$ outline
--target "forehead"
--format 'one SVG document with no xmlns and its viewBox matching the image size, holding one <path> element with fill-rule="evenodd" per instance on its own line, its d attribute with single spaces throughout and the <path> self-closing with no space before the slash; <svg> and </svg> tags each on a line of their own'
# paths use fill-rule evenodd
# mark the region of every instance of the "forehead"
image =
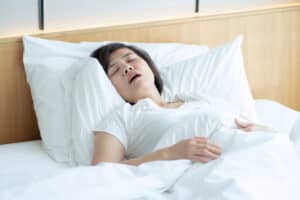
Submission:
<svg viewBox="0 0 300 200">
<path fill-rule="evenodd" d="M 128 48 L 121 48 L 117 50 L 110 54 L 112 55 L 109 56 L 109 60 L 110 62 L 117 61 L 117 60 L 122 58 L 128 54 L 135 54 L 135 52 Z"/>
</svg>

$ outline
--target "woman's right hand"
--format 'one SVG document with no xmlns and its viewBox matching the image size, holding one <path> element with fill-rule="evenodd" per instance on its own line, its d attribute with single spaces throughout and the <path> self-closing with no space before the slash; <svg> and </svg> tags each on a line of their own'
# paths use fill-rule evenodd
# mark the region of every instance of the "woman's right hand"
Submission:
<svg viewBox="0 0 300 200">
<path fill-rule="evenodd" d="M 192 138 L 183 140 L 167 148 L 167 152 L 170 159 L 174 160 L 179 159 L 186 159 L 197 162 L 206 163 L 210 161 L 211 160 L 217 159 L 221 154 L 221 148 L 216 145 L 209 142 L 207 138 L 203 137 L 194 137 Z"/>
</svg>

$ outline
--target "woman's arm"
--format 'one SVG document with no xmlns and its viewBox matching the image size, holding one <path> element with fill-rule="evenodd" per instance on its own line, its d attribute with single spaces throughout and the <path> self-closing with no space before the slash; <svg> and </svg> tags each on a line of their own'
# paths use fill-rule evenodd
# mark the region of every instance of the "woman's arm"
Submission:
<svg viewBox="0 0 300 200">
<path fill-rule="evenodd" d="M 124 147 L 117 138 L 110 134 L 103 132 L 96 132 L 94 150 L 93 158 L 91 164 L 94 165 L 98 164 L 100 162 L 119 162 L 124 159 L 125 151 Z"/>
<path fill-rule="evenodd" d="M 221 153 L 220 148 L 217 146 L 208 142 L 207 138 L 201 137 L 196 137 L 189 139 L 183 140 L 174 145 L 144 155 L 133 159 L 124 160 L 125 150 L 123 146 L 118 139 L 111 135 L 104 132 L 97 132 L 95 140 L 94 154 L 92 164 L 95 165 L 101 162 L 114 162 L 127 164 L 132 165 L 139 165 L 143 163 L 152 161 L 161 160 L 167 160 L 186 159 L 194 161 L 199 162 L 205 163 L 211 160 L 213 160 L 219 157 Z"/>
<path fill-rule="evenodd" d="M 134 159 L 126 160 L 124 159 L 125 151 L 124 147 L 117 138 L 110 134 L 108 134 L 104 132 L 97 132 L 96 135 L 95 139 L 95 143 L 93 159 L 91 165 L 95 165 L 101 162 L 109 162 L 122 163 L 132 165 L 138 165 L 143 163 L 146 162 L 158 160 L 168 160 L 169 158 L 165 150 L 159 150 L 151 153 Z"/>
</svg>

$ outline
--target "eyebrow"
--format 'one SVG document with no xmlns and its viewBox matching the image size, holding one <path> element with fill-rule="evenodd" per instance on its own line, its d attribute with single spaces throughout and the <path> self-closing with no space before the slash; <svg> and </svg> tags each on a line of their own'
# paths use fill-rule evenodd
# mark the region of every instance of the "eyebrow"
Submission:
<svg viewBox="0 0 300 200">
<path fill-rule="evenodd" d="M 130 52 L 129 52 L 125 54 L 120 58 L 124 58 L 134 53 Z M 112 63 L 114 64 L 110 64 L 108 67 L 108 69 L 112 67 L 114 65 L 118 63 Z"/>
</svg>

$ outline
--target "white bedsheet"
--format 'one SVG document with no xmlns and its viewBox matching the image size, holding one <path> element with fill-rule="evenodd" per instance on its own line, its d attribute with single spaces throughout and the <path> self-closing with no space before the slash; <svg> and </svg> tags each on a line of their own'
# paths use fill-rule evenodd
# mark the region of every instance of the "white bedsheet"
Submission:
<svg viewBox="0 0 300 200">
<path fill-rule="evenodd" d="M 263 99 L 259 100 L 255 100 L 255 107 L 259 120 L 263 123 L 272 127 L 280 132 L 290 133 L 293 127 L 296 120 L 300 116 L 299 112 L 289 108 L 285 106 L 274 101 Z"/>
<path fill-rule="evenodd" d="M 300 161 L 297 155 L 293 144 L 286 135 L 275 134 L 271 133 L 254 133 L 250 134 L 244 133 L 236 133 L 225 129 L 217 132 L 208 131 L 216 137 L 219 135 L 220 142 L 225 141 L 227 148 L 220 158 L 207 164 L 197 163 L 182 160 L 176 161 L 162 161 L 146 163 L 137 167 L 129 166 L 122 164 L 103 163 L 95 167 L 77 167 L 43 180 L 33 182 L 29 184 L 23 184 L 4 191 L 0 191 L 0 199 L 14 200 L 23 199 L 37 200 L 40 199 L 62 199 L 82 200 L 87 199 L 91 200 L 95 199 L 152 199 L 175 200 L 179 199 L 220 200 L 238 200 L 242 199 L 251 200 L 263 200 L 267 199 L 278 200 L 286 199 L 293 200 L 298 200 L 300 197 L 300 192 L 298 188 L 300 184 Z M 199 125 L 204 121 L 199 120 Z"/>
<path fill-rule="evenodd" d="M 300 196 L 294 186 L 299 186 L 300 177 L 295 168 L 299 171 L 299 160 L 294 159 L 293 146 L 287 138 L 279 135 L 262 143 L 257 143 L 255 148 L 229 154 L 217 160 L 206 165 L 197 164 L 191 165 L 187 161 L 157 162 L 147 163 L 138 167 L 115 164 L 105 164 L 94 167 L 83 167 L 71 169 L 66 165 L 58 164 L 51 160 L 43 150 L 40 141 L 36 141 L 6 145 L 0 145 L 0 199 L 68 199 L 121 199 L 140 199 L 183 199 L 209 199 L 270 199 L 300 199 Z M 273 124 L 279 130 L 293 130 L 294 134 L 298 132 L 292 127 L 300 127 L 300 125 L 294 124 L 297 118 L 300 124 L 300 114 L 284 107 L 279 111 L 279 106 L 270 101 L 255 101 L 259 117 L 268 123 L 272 123 L 284 116 L 286 121 L 285 125 Z M 236 165 L 237 161 L 243 160 L 243 165 Z M 280 153 L 288 155 L 279 157 Z M 168 193 L 162 193 L 168 189 Z M 231 177 L 239 177 L 234 179 Z"/>
<path fill-rule="evenodd" d="M 21 184 L 24 184 L 37 181 L 64 171 L 65 169 L 69 169 L 67 165 L 57 163 L 52 160 L 43 149 L 41 140 L 35 140 L 35 141 L 15 143 L 14 144 L 0 145 L 0 190 Z"/>
<path fill-rule="evenodd" d="M 247 148 L 232 152 L 223 154 L 221 158 L 208 164 L 194 164 L 177 182 L 170 193 L 171 199 L 228 200 L 267 200 L 265 199 L 280 200 L 284 199 L 295 200 L 300 199 L 300 193 L 299 189 L 300 181 L 300 171 L 299 173 L 300 162 L 290 141 L 284 136 L 279 135 L 272 139 L 261 137 L 264 142 L 256 140 L 256 144 L 251 144 L 252 148 Z"/>
</svg>

